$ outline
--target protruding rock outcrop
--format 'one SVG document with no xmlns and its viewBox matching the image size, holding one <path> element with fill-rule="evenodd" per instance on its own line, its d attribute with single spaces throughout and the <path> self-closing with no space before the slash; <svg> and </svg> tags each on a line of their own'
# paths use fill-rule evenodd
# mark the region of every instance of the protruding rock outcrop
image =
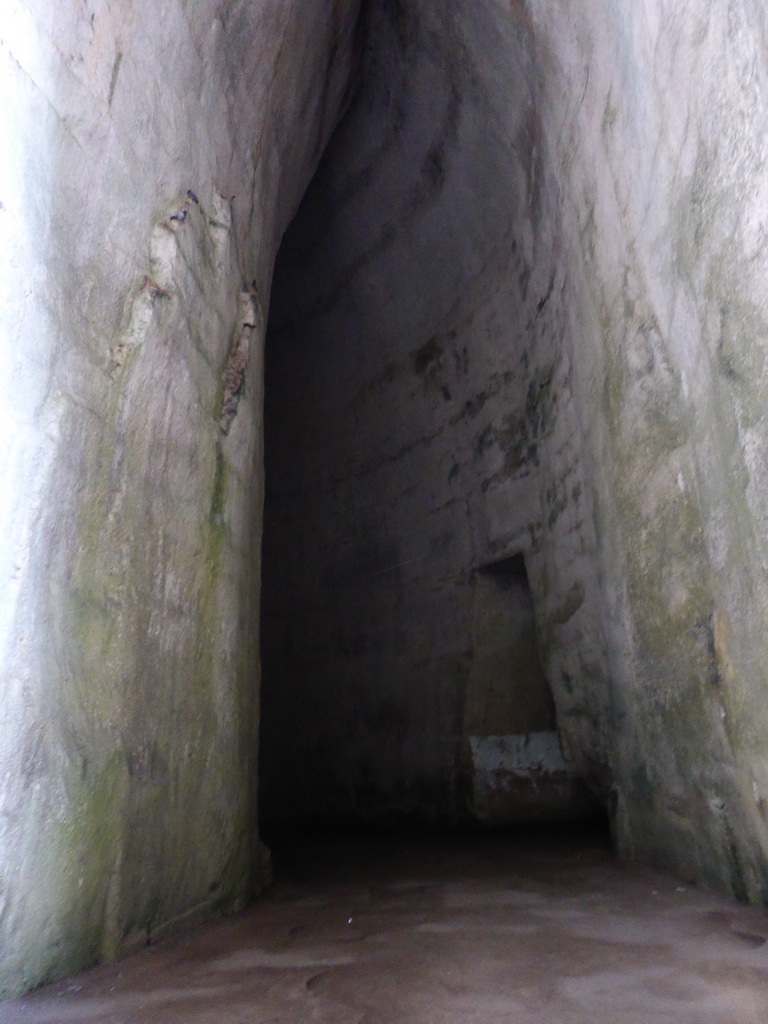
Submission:
<svg viewBox="0 0 768 1024">
<path fill-rule="evenodd" d="M 161 935 L 180 921 L 239 905 L 265 880 L 256 824 L 256 779 L 263 320 L 246 280 L 268 295 L 275 248 L 342 110 L 356 62 L 358 4 L 272 1 L 157 5 L 131 0 L 112 10 L 99 3 L 59 6 L 19 0 L 3 11 L 0 212 L 2 251 L 0 418 L 7 438 L 0 457 L 2 532 L 0 548 L 0 993 L 14 993 Z"/>
</svg>

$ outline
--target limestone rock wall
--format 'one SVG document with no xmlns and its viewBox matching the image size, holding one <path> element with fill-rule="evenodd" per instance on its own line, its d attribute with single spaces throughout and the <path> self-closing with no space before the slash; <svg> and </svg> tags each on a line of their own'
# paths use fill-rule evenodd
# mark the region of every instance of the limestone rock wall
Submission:
<svg viewBox="0 0 768 1024">
<path fill-rule="evenodd" d="M 439 815 L 499 813 L 486 780 L 531 757 L 561 772 L 552 716 L 565 758 L 610 810 L 620 850 L 753 901 L 766 901 L 768 750 L 766 687 L 766 181 L 768 14 L 760 0 L 607 2 L 367 0 L 360 20 L 357 0 L 123 0 L 5 0 L 0 27 L 0 261 L 0 522 L 0 990 L 12 993 L 159 935 L 179 919 L 237 905 L 263 878 L 256 827 L 262 346 L 275 251 L 361 74 L 364 78 L 285 244 L 270 318 L 266 580 L 266 799 L 278 812 Z"/>
<path fill-rule="evenodd" d="M 280 538 L 276 563 L 265 547 L 265 670 L 280 683 L 264 695 L 287 757 L 276 756 L 270 800 L 334 809 L 402 808 L 449 812 L 458 802 L 473 657 L 473 579 L 489 559 L 522 550 L 533 594 L 542 664 L 554 697 L 563 752 L 611 812 L 619 850 L 744 898 L 766 901 L 768 728 L 765 671 L 765 356 L 767 287 L 765 270 L 766 10 L 753 0 L 691 5 L 681 0 L 568 4 L 529 2 L 432 5 L 415 1 L 374 5 L 369 85 L 337 136 L 278 264 L 269 346 L 267 538 Z"/>
<path fill-rule="evenodd" d="M 0 18 L 2 76 L 0 198 L 0 418 L 5 436 L 0 457 L 0 679 L 0 992 L 13 993 L 160 935 L 177 920 L 234 906 L 265 879 L 256 830 L 256 740 L 258 725 L 258 630 L 262 345 L 274 251 L 344 105 L 356 60 L 356 2 L 131 2 L 8 0 Z"/>
<path fill-rule="evenodd" d="M 567 12 L 534 2 L 529 6 L 541 75 L 540 116 L 560 196 L 563 360 L 589 495 L 598 597 L 565 625 L 545 610 L 552 684 L 570 719 L 566 734 L 571 755 L 601 761 L 620 851 L 673 868 L 683 875 L 756 901 L 766 901 L 768 838 L 765 798 L 768 737 L 764 641 L 766 616 L 765 405 L 766 305 L 765 185 L 767 76 L 766 11 L 762 4 L 742 0 L 727 5 L 651 2 L 636 6 L 587 4 Z M 564 596 L 556 582 L 571 546 L 559 527 L 545 553 L 541 609 L 555 609 Z M 578 621 L 607 654 L 608 677 L 578 670 Z"/>
</svg>

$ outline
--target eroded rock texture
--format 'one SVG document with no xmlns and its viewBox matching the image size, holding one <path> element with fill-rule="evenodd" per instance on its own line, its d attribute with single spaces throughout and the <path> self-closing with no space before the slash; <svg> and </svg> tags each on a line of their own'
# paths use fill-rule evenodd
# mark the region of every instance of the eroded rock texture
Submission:
<svg viewBox="0 0 768 1024">
<path fill-rule="evenodd" d="M 476 4 L 374 4 L 365 85 L 333 141 L 278 260 L 268 344 L 265 695 L 265 799 L 272 814 L 477 814 L 478 744 L 487 736 L 547 727 L 545 710 L 526 707 L 530 673 L 514 662 L 513 607 L 492 585 L 491 562 L 522 553 L 532 589 L 540 651 L 565 755 L 610 810 L 620 850 L 749 899 L 766 900 L 768 706 L 765 701 L 765 268 L 766 13 L 759 3 L 505 4 L 487 0 Z M 493 700 L 502 679 L 508 703 Z"/>
<path fill-rule="evenodd" d="M 529 23 L 522 14 L 479 3 L 460 13 L 451 5 L 377 5 L 370 13 L 368 58 L 363 87 L 333 141 L 297 218 L 286 236 L 276 272 L 270 330 L 266 427 L 269 441 L 264 625 L 265 699 L 264 757 L 265 810 L 278 816 L 387 814 L 449 818 L 488 811 L 477 806 L 475 754 L 481 741 L 554 730 L 552 699 L 540 666 L 524 560 L 534 569 L 545 531 L 540 491 L 551 485 L 550 448 L 561 447 L 557 496 L 572 530 L 582 486 L 578 455 L 559 409 L 568 402 L 556 307 L 563 287 L 557 264 L 558 194 L 549 182 L 536 106 L 536 64 Z M 585 586 L 579 573 L 563 563 L 558 584 L 564 591 Z M 532 810 L 513 801 L 499 816 L 525 818 Z M 539 792 L 533 816 L 552 803 Z"/>
<path fill-rule="evenodd" d="M 7 1 L 0 24 L 2 74 L 0 192 L 0 418 L 7 440 L 0 454 L 0 670 L 0 938 L 2 991 L 17 991 L 161 933 L 178 919 L 237 905 L 263 878 L 256 826 L 262 347 L 276 247 L 324 153 L 324 160 L 282 250 L 270 316 L 267 468 L 265 797 L 273 817 L 321 814 L 510 817 L 574 813 L 582 799 L 571 770 L 612 813 L 619 850 L 752 900 L 766 902 L 768 841 L 766 358 L 766 120 L 768 15 L 762 2 L 479 0 L 366 0 L 267 0 Z M 550 766 L 546 793 L 493 788 L 513 759 Z"/>
<path fill-rule="evenodd" d="M 2 69 L 2 363 L 0 404 L 5 440 L 0 457 L 2 718 L 0 722 L 0 989 L 15 992 L 159 934 L 177 919 L 234 906 L 264 881 L 256 830 L 255 754 L 258 723 L 258 629 L 262 342 L 274 252 L 345 102 L 355 58 L 356 3 L 288 2 L 11 2 L 0 19 Z"/>
</svg>

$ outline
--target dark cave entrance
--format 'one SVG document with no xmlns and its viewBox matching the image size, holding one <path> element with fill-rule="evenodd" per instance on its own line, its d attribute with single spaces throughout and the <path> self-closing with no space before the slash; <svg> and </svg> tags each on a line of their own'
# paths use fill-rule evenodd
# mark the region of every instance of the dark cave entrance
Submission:
<svg viewBox="0 0 768 1024">
<path fill-rule="evenodd" d="M 489 38 L 483 16 L 468 14 L 463 43 L 440 11 L 424 5 L 405 35 L 386 5 L 374 6 L 360 84 L 283 239 L 274 271 L 265 356 L 265 503 L 263 548 L 260 808 L 263 822 L 344 821 L 362 822 L 501 823 L 569 818 L 595 809 L 584 788 L 562 760 L 555 727 L 554 704 L 539 658 L 525 557 L 522 553 L 537 528 L 538 444 L 547 419 L 537 406 L 553 355 L 538 348 L 527 326 L 540 311 L 530 289 L 528 195 L 536 137 L 525 34 Z M 491 44 L 499 49 L 504 108 L 475 79 Z M 457 47 L 455 64 L 446 67 L 444 46 Z"/>
</svg>

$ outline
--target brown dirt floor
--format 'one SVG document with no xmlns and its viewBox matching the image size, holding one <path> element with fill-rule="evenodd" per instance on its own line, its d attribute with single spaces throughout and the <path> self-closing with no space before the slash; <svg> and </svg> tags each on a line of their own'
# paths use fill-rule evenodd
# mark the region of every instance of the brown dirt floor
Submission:
<svg viewBox="0 0 768 1024">
<path fill-rule="evenodd" d="M 185 932 L 106 967 L 99 968 L 0 1006 L 1 1024 L 423 1024 L 768 1024 L 768 912 L 736 904 L 647 869 L 622 863 L 611 854 L 603 831 L 582 827 L 524 831 L 300 836 L 274 845 L 277 880 L 268 894 L 244 912 Z"/>
</svg>

